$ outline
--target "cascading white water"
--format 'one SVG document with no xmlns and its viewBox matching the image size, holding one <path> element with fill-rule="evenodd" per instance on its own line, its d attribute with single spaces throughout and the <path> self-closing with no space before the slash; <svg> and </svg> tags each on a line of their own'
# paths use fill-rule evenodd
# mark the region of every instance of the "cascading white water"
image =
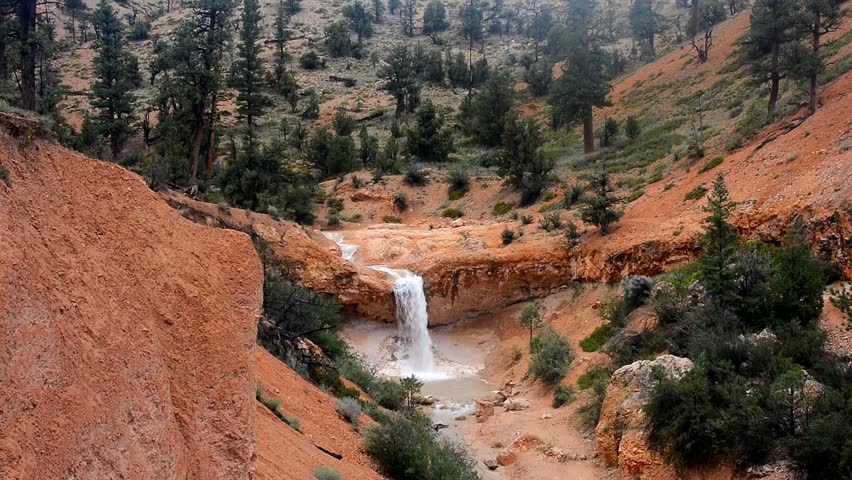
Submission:
<svg viewBox="0 0 852 480">
<path fill-rule="evenodd" d="M 408 270 L 389 268 L 385 266 L 369 266 L 369 268 L 389 274 L 395 279 L 394 292 L 396 307 L 396 315 L 401 338 L 408 348 L 409 367 L 412 372 L 421 375 L 434 372 L 435 368 L 431 339 L 428 329 L 428 321 L 427 304 L 423 284 L 423 278 Z M 344 243 L 344 234 L 337 232 L 323 232 L 326 237 L 337 243 L 345 260 L 352 261 L 358 249 L 358 245 Z"/>
<path fill-rule="evenodd" d="M 428 319 L 427 306 L 422 277 L 418 276 L 409 270 L 393 269 L 382 266 L 372 266 L 376 270 L 387 273 L 395 279 L 394 288 L 396 307 L 396 314 L 401 338 L 407 343 L 409 350 L 409 357 L 412 369 L 419 373 L 431 373 L 434 369 L 434 362 L 431 337 L 428 331 Z"/>
</svg>

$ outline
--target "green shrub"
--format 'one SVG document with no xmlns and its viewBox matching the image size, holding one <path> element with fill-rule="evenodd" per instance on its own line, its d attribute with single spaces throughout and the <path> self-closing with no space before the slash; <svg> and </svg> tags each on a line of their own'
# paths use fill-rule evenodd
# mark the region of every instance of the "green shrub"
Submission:
<svg viewBox="0 0 852 480">
<path fill-rule="evenodd" d="M 528 225 L 532 223 L 533 219 L 534 218 L 530 215 L 522 215 L 520 219 L 521 219 L 522 226 L 523 225 Z"/>
<path fill-rule="evenodd" d="M 311 50 L 307 52 L 300 57 L 300 63 L 302 67 L 307 70 L 315 70 L 323 67 L 323 63 L 319 56 L 316 52 Z"/>
<path fill-rule="evenodd" d="M 453 189 L 449 190 L 448 194 L 448 198 L 450 201 L 454 201 L 458 200 L 462 198 L 470 191 L 466 188 L 461 189 Z"/>
<path fill-rule="evenodd" d="M 470 177 L 466 170 L 460 167 L 451 169 L 447 176 L 447 182 L 450 186 L 450 190 L 467 190 L 469 187 Z"/>
<path fill-rule="evenodd" d="M 415 166 L 411 165 L 412 166 L 407 167 L 405 171 L 403 180 L 406 185 L 413 186 L 424 186 L 427 182 L 427 175 L 423 170 L 419 169 Z"/>
<path fill-rule="evenodd" d="M 511 356 L 513 363 L 516 363 L 520 361 L 523 355 L 521 350 L 517 347 L 513 347 L 511 354 Z"/>
<path fill-rule="evenodd" d="M 530 375 L 551 384 L 558 384 L 566 374 L 573 357 L 568 340 L 552 329 L 548 329 L 544 334 L 536 338 L 529 368 Z"/>
<path fill-rule="evenodd" d="M 508 228 L 505 228 L 502 233 L 502 241 L 503 245 L 508 245 L 512 243 L 516 237 L 516 236 L 515 232 Z"/>
<path fill-rule="evenodd" d="M 354 398 L 348 397 L 337 399 L 336 410 L 341 416 L 352 424 L 353 428 L 357 429 L 362 409 L 360 402 Z"/>
<path fill-rule="evenodd" d="M 566 209 L 570 209 L 576 205 L 582 202 L 585 191 L 584 186 L 577 184 L 572 184 L 566 189 L 565 194 L 563 198 L 562 204 L 562 208 Z"/>
<path fill-rule="evenodd" d="M 558 385 L 554 391 L 553 408 L 559 408 L 566 404 L 574 401 L 576 397 L 576 392 L 572 387 L 563 385 Z"/>
<path fill-rule="evenodd" d="M 605 386 L 612 374 L 612 371 L 604 367 L 597 366 L 591 368 L 578 377 L 577 384 L 579 388 L 583 390 L 591 388 L 597 383 L 603 383 Z"/>
<path fill-rule="evenodd" d="M 382 217 L 382 222 L 385 223 L 394 223 L 398 224 L 402 223 L 402 219 L 398 216 L 390 215 L 386 215 Z"/>
<path fill-rule="evenodd" d="M 704 185 L 699 185 L 685 195 L 685 200 L 696 200 L 701 198 L 707 193 L 707 189 Z"/>
<path fill-rule="evenodd" d="M 587 428 L 594 428 L 599 421 L 603 403 L 606 395 L 606 387 L 610 376 L 604 376 L 602 372 L 606 370 L 596 370 L 597 373 L 590 377 L 591 382 L 587 388 L 593 389 L 593 396 L 591 402 L 583 406 L 578 409 L 578 414 Z"/>
<path fill-rule="evenodd" d="M 703 173 L 708 171 L 714 168 L 719 165 L 723 162 L 724 158 L 720 156 L 716 156 L 718 157 L 714 157 L 706 162 L 704 164 L 699 170 L 698 173 Z"/>
<path fill-rule="evenodd" d="M 515 206 L 515 202 L 499 202 L 493 207 L 492 214 L 494 216 L 499 216 L 504 215 L 510 212 Z"/>
<path fill-rule="evenodd" d="M 644 189 L 639 188 L 641 189 L 637 189 L 633 190 L 629 196 L 624 199 L 625 203 L 630 203 L 638 199 L 643 196 L 645 192 Z"/>
<path fill-rule="evenodd" d="M 440 215 L 443 217 L 455 219 L 463 217 L 463 212 L 458 208 L 454 207 L 450 207 L 443 210 Z"/>
<path fill-rule="evenodd" d="M 292 418 L 287 420 L 288 425 L 292 428 L 297 431 L 301 431 L 300 428 L 300 419 L 298 418 Z"/>
<path fill-rule="evenodd" d="M 371 398 L 381 406 L 390 410 L 399 410 L 403 405 L 405 393 L 398 381 L 386 379 L 378 379 L 375 383 L 368 391 Z"/>
<path fill-rule="evenodd" d="M 395 192 L 392 197 L 392 204 L 394 208 L 400 211 L 404 211 L 407 207 L 408 203 L 407 202 L 407 195 L 403 192 Z"/>
<path fill-rule="evenodd" d="M 561 228 L 563 224 L 562 222 L 561 215 L 559 211 L 552 211 L 546 213 L 540 218 L 539 222 L 540 228 L 549 232 L 557 229 Z"/>
<path fill-rule="evenodd" d="M 611 337 L 614 332 L 612 326 L 609 322 L 598 327 L 587 337 L 580 341 L 580 346 L 584 352 L 593 352 L 598 351 L 603 344 Z"/>
<path fill-rule="evenodd" d="M 314 475 L 317 480 L 340 480 L 341 478 L 340 474 L 333 469 L 329 467 L 325 466 L 319 466 L 314 469 Z"/>
<path fill-rule="evenodd" d="M 675 185 L 674 183 L 666 183 L 668 184 L 664 185 L 664 191 L 667 191 L 672 189 Z"/>
</svg>

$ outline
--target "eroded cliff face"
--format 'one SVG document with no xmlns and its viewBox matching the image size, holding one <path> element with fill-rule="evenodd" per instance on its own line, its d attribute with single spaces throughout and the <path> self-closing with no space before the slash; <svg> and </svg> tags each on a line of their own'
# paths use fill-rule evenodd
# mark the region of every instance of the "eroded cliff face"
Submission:
<svg viewBox="0 0 852 480">
<path fill-rule="evenodd" d="M 139 177 L 117 166 L 84 157 L 38 137 L 39 125 L 0 113 L 0 167 L 7 172 L 9 182 L 0 182 L 0 447 L 0 478 L 9 479 L 199 479 L 248 479 L 255 466 L 254 353 L 257 321 L 262 301 L 262 269 L 249 237 L 241 233 L 212 229 L 187 221 L 146 187 Z"/>
</svg>

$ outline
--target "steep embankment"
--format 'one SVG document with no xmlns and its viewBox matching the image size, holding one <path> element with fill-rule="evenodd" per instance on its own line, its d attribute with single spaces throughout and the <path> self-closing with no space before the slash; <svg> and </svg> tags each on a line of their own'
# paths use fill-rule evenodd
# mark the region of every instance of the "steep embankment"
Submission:
<svg viewBox="0 0 852 480">
<path fill-rule="evenodd" d="M 262 295 L 262 270 L 249 238 L 241 233 L 217 231 L 185 220 L 147 188 L 138 176 L 112 165 L 75 154 L 37 136 L 44 134 L 36 123 L 1 114 L 0 165 L 7 180 L 0 183 L 0 427 L 0 477 L 5 479 L 94 478 L 163 479 L 184 478 L 227 479 L 248 478 L 255 462 L 254 348 Z"/>
</svg>

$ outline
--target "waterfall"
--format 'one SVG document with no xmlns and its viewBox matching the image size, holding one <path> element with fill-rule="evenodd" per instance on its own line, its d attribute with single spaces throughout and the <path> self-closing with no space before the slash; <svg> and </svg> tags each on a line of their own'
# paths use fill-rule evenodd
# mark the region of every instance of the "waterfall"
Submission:
<svg viewBox="0 0 852 480">
<path fill-rule="evenodd" d="M 369 268 L 389 274 L 395 279 L 394 291 L 397 321 L 401 339 L 408 347 L 409 366 L 413 372 L 419 374 L 434 372 L 434 362 L 431 337 L 428 331 L 428 321 L 427 304 L 423 284 L 423 278 L 408 270 L 389 268 L 385 266 L 369 266 Z M 344 243 L 344 234 L 337 232 L 322 232 L 326 237 L 337 243 L 345 260 L 352 261 L 359 245 Z"/>
<path fill-rule="evenodd" d="M 411 366 L 415 372 L 431 372 L 434 368 L 434 363 L 431 338 L 428 331 L 428 320 L 427 305 L 422 278 L 409 270 L 393 269 L 381 266 L 375 266 L 371 268 L 390 274 L 395 280 L 394 289 L 396 308 L 396 315 L 401 338 L 408 346 Z"/>
</svg>

